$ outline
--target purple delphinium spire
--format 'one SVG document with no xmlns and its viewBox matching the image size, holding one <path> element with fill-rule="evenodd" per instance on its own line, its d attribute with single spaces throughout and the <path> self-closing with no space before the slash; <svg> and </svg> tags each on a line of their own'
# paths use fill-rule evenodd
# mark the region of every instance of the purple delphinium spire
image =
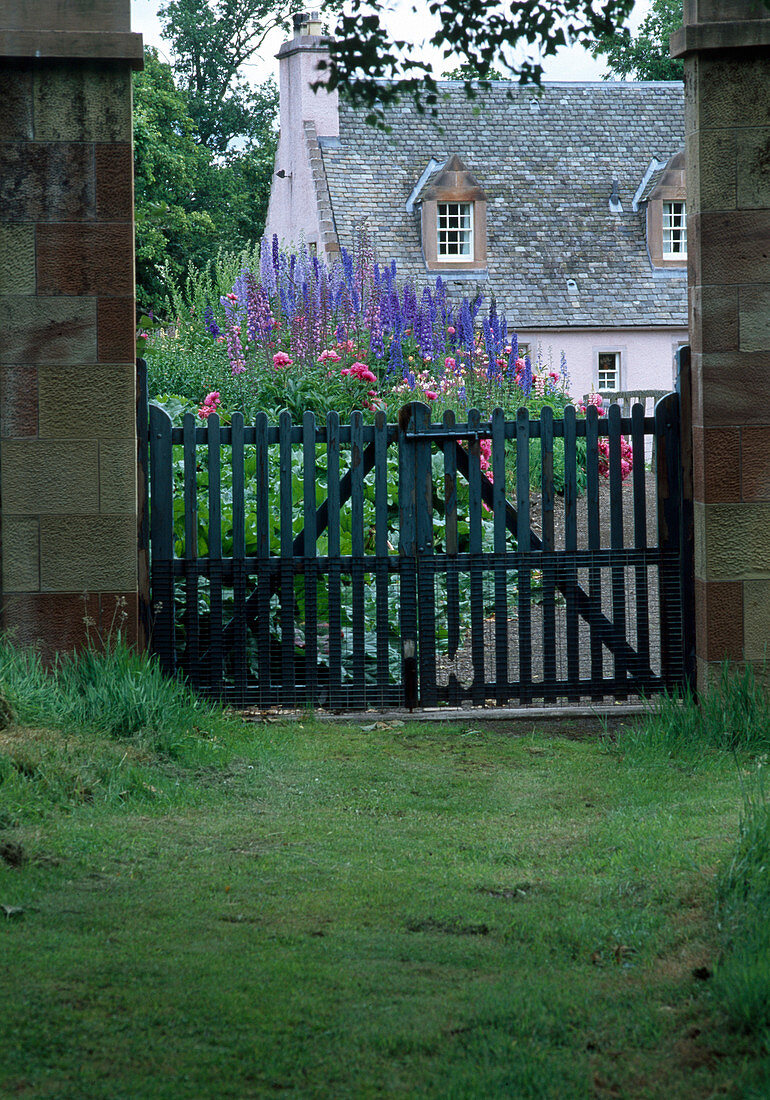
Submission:
<svg viewBox="0 0 770 1100">
<path fill-rule="evenodd" d="M 525 398 L 528 398 L 532 387 L 533 378 L 530 358 L 526 355 L 524 362 L 525 363 L 523 375 L 521 381 L 521 388 Z"/>
<path fill-rule="evenodd" d="M 508 371 L 511 377 L 515 377 L 516 367 L 516 362 L 518 358 L 518 338 L 516 333 L 511 334 L 510 347 L 510 351 L 508 359 Z"/>
<path fill-rule="evenodd" d="M 218 337 L 221 333 L 221 331 L 215 320 L 212 304 L 207 303 L 204 313 L 204 321 L 206 329 L 213 338 Z"/>
<path fill-rule="evenodd" d="M 263 238 L 260 247 L 260 276 L 262 284 L 268 295 L 274 295 L 276 291 L 276 275 L 271 248 L 267 238 Z"/>
</svg>

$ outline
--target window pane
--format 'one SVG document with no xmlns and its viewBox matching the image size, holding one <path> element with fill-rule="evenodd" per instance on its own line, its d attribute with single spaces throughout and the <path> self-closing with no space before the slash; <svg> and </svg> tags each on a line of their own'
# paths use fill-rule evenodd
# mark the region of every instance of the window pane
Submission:
<svg viewBox="0 0 770 1100">
<path fill-rule="evenodd" d="M 684 258 L 687 253 L 686 218 L 686 208 L 684 202 L 664 202 L 662 210 L 663 250 L 663 255 L 674 256 Z"/>
<path fill-rule="evenodd" d="M 599 353 L 598 358 L 598 368 L 597 389 L 600 391 L 608 391 L 613 392 L 619 389 L 618 353 Z"/>
<path fill-rule="evenodd" d="M 438 203 L 438 256 L 446 258 L 472 258 L 473 254 L 472 237 L 472 209 L 470 203 Z"/>
</svg>

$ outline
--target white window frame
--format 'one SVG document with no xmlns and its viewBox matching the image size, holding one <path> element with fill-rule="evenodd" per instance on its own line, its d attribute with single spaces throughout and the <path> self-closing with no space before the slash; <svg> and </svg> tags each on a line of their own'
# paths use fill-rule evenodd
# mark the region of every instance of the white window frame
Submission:
<svg viewBox="0 0 770 1100">
<path fill-rule="evenodd" d="M 597 351 L 596 356 L 596 392 L 602 393 L 619 392 L 622 390 L 622 354 L 620 350 L 614 349 L 602 349 Z M 615 360 L 615 383 L 613 386 L 601 385 L 601 379 L 602 368 L 601 365 L 601 357 L 606 355 L 612 355 Z"/>
<path fill-rule="evenodd" d="M 472 263 L 475 255 L 474 224 L 474 202 L 464 202 L 438 201 L 437 205 L 436 224 L 436 237 L 437 259 L 446 263 Z M 459 223 L 455 231 L 459 234 L 467 232 L 467 242 L 468 250 L 461 253 L 449 253 L 442 251 L 442 232 L 452 232 L 449 226 L 442 228 L 442 210 L 452 206 L 468 209 L 468 225 L 467 229 Z M 462 210 L 454 217 L 462 218 Z M 444 215 L 448 219 L 452 216 L 448 212 Z"/>
<path fill-rule="evenodd" d="M 663 200 L 662 205 L 662 258 L 667 259 L 683 260 L 687 258 L 687 241 L 686 204 L 684 200 Z"/>
</svg>

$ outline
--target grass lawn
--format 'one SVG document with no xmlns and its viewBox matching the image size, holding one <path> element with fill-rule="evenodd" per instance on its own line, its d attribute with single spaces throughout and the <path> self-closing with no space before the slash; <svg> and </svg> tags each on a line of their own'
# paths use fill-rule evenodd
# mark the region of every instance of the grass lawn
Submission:
<svg viewBox="0 0 770 1100">
<path fill-rule="evenodd" d="M 564 738 L 411 724 L 368 728 L 321 725 L 310 720 L 293 724 L 225 724 L 178 758 L 86 731 L 41 729 L 13 723 L 0 733 L 0 899 L 0 1097 L 78 1098 L 415 1097 L 447 1098 L 536 1098 L 770 1096 L 770 1061 L 757 1045 L 729 1030 L 711 991 L 716 958 L 715 874 L 737 843 L 742 778 L 734 759 L 716 752 L 678 761 L 624 749 L 624 740 Z"/>
</svg>

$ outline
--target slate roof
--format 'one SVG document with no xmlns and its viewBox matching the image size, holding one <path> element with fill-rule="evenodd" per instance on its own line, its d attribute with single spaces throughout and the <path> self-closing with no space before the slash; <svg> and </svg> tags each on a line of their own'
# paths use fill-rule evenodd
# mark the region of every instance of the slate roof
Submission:
<svg viewBox="0 0 770 1100">
<path fill-rule="evenodd" d="M 340 139 L 320 139 L 339 243 L 349 245 L 355 225 L 365 218 L 375 233 L 378 260 L 397 259 L 399 272 L 423 283 L 428 277 L 420 249 L 419 203 L 410 215 L 404 206 L 432 156 L 442 164 L 452 154 L 458 154 L 488 194 L 488 280 L 455 277 L 449 285 L 452 294 L 494 293 L 509 322 L 520 328 L 578 326 L 687 326 L 686 271 L 652 270 L 646 249 L 644 205 L 634 214 L 630 203 L 653 157 L 664 164 L 684 145 L 683 87 L 680 82 L 652 83 L 610 82 L 545 84 L 540 97 L 533 88 L 500 81 L 468 101 L 461 82 L 448 81 L 441 84 L 444 95 L 436 119 L 405 103 L 386 109 L 389 134 L 365 125 L 363 115 L 340 103 Z M 612 214 L 608 208 L 613 179 L 618 179 L 624 214 Z M 577 282 L 578 293 L 568 291 L 567 279 Z"/>
</svg>

